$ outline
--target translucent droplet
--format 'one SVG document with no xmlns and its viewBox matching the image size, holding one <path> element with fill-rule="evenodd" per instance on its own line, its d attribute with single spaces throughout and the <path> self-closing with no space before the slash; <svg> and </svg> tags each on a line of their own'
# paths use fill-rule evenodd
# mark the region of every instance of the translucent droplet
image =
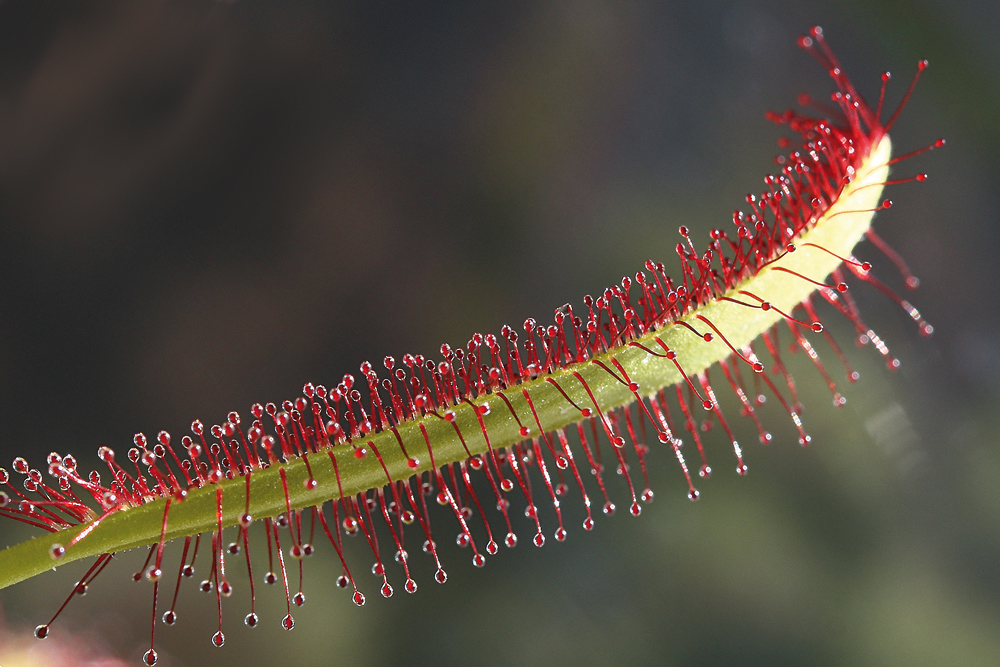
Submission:
<svg viewBox="0 0 1000 667">
<path fill-rule="evenodd" d="M 225 641 L 225 635 L 220 630 L 213 635 L 212 640 L 212 644 L 218 648 L 224 647 Z"/>
<path fill-rule="evenodd" d="M 555 531 L 554 535 L 555 539 L 559 542 L 564 542 L 567 536 L 567 532 L 562 526 Z"/>
<path fill-rule="evenodd" d="M 285 630 L 289 631 L 293 629 L 295 624 L 294 618 L 289 614 L 284 617 L 281 622 L 281 625 Z"/>
<path fill-rule="evenodd" d="M 177 613 L 173 610 L 169 610 L 163 614 L 162 620 L 164 624 L 170 625 L 174 625 L 177 620 Z"/>
<path fill-rule="evenodd" d="M 440 584 L 446 583 L 447 579 L 447 574 L 444 570 L 439 568 L 435 573 L 434 577 L 436 582 Z"/>
<path fill-rule="evenodd" d="M 495 541 L 491 539 L 486 546 L 486 550 L 489 555 L 494 555 L 499 551 L 498 545 Z"/>
<path fill-rule="evenodd" d="M 537 547 L 542 547 L 545 543 L 545 537 L 541 532 L 537 532 L 533 538 L 532 543 Z"/>
<path fill-rule="evenodd" d="M 509 532 L 506 536 L 504 541 L 506 546 L 509 548 L 514 548 L 517 544 L 517 537 L 513 532 Z"/>
<path fill-rule="evenodd" d="M 392 596 L 393 592 L 392 586 L 385 582 L 381 588 L 381 593 L 384 598 L 388 598 Z"/>
<path fill-rule="evenodd" d="M 143 663 L 146 665 L 151 667 L 157 663 L 158 657 L 157 652 L 152 648 L 144 653 L 143 658 Z"/>
<path fill-rule="evenodd" d="M 587 531 L 593 530 L 594 526 L 594 521 L 591 517 L 587 517 L 583 522 L 583 528 Z"/>
<path fill-rule="evenodd" d="M 604 504 L 602 509 L 604 514 L 610 516 L 614 514 L 616 507 L 612 502 L 609 501 Z"/>
<path fill-rule="evenodd" d="M 245 625 L 252 628 L 256 627 L 259 621 L 258 614 L 251 612 L 244 619 Z"/>
<path fill-rule="evenodd" d="M 49 626 L 45 624 L 36 627 L 34 631 L 34 636 L 38 639 L 44 639 L 48 637 L 49 633 Z"/>
<path fill-rule="evenodd" d="M 485 558 L 482 554 L 476 553 L 473 558 L 473 565 L 478 568 L 480 568 L 484 566 L 486 562 Z"/>
<path fill-rule="evenodd" d="M 405 591 L 411 594 L 416 592 L 418 588 L 416 582 L 412 578 L 408 578 L 404 585 Z"/>
<path fill-rule="evenodd" d="M 300 591 L 293 596 L 292 601 L 293 604 L 300 607 L 304 605 L 305 601 L 305 595 Z"/>
</svg>

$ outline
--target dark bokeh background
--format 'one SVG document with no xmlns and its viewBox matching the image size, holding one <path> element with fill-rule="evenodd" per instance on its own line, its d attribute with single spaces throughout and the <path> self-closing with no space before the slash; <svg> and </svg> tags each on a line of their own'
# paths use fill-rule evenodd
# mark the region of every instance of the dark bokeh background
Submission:
<svg viewBox="0 0 1000 667">
<path fill-rule="evenodd" d="M 359 611 L 333 583 L 332 549 L 321 549 L 306 572 L 308 601 L 290 634 L 277 626 L 285 605 L 276 591 L 265 591 L 263 628 L 244 629 L 245 585 L 227 604 L 227 646 L 212 649 L 213 605 L 188 590 L 178 626 L 157 632 L 163 665 L 498 664 L 992 665 L 1000 663 L 1000 360 L 998 292 L 1000 136 L 1000 9 L 949 2 L 728 2 L 448 3 L 417 9 L 409 3 L 241 2 L 4 2 L 0 12 L 0 462 L 22 453 L 39 464 L 51 449 L 89 456 L 101 445 L 126 448 L 135 430 L 183 432 L 194 416 L 212 424 L 230 410 L 295 395 L 305 380 L 331 384 L 366 358 L 425 351 L 535 316 L 633 273 L 647 257 L 670 260 L 679 223 L 704 234 L 727 221 L 747 191 L 760 189 L 780 132 L 762 120 L 765 109 L 784 109 L 804 90 L 826 95 L 828 80 L 793 40 L 818 22 L 862 92 L 874 97 L 882 69 L 894 72 L 889 104 L 898 102 L 919 57 L 932 62 L 892 136 L 901 152 L 947 137 L 947 148 L 899 166 L 899 176 L 930 171 L 927 183 L 898 186 L 877 228 L 910 262 L 924 283 L 912 299 L 938 328 L 933 339 L 922 339 L 904 315 L 871 290 L 854 290 L 870 320 L 904 363 L 892 374 L 872 350 L 847 347 L 862 378 L 839 411 L 802 355 L 793 358 L 815 447 L 800 451 L 789 425 L 771 405 L 766 417 L 778 440 L 767 449 L 756 444 L 751 424 L 738 423 L 752 474 L 737 478 L 723 437 L 707 435 L 717 474 L 701 485 L 702 501 L 690 504 L 670 455 L 653 456 L 656 499 L 639 520 L 619 515 L 585 535 L 571 507 L 569 542 L 504 551 L 479 572 L 456 547 L 444 548 L 450 583 L 436 587 L 421 557 L 419 594 L 382 601 L 359 548 L 352 553 L 370 604 Z M 147 639 L 149 586 L 131 584 L 134 559 L 117 565 L 72 608 L 47 644 L 67 639 L 136 663 Z M 15 639 L 49 617 L 78 572 L 45 575 L 0 593 L 7 624 L 5 667 L 14 666 Z M 870 246 L 861 248 L 894 286 L 901 282 Z M 7 524 L 0 542 L 19 540 L 24 532 Z M 846 322 L 830 322 L 843 343 L 851 340 Z"/>
</svg>

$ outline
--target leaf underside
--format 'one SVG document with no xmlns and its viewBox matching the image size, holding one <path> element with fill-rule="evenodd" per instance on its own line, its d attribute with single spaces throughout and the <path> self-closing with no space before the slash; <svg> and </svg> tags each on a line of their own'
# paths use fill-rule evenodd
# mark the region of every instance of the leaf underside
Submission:
<svg viewBox="0 0 1000 667">
<path fill-rule="evenodd" d="M 308 470 L 305 459 L 295 456 L 249 472 L 249 484 L 243 475 L 198 488 L 190 486 L 183 501 L 173 501 L 165 520 L 166 498 L 154 497 L 136 506 L 123 506 L 93 526 L 76 526 L 44 535 L 0 551 L 0 589 L 60 565 L 100 554 L 120 551 L 181 537 L 218 530 L 218 489 L 222 489 L 222 526 L 235 526 L 245 511 L 254 517 L 270 517 L 386 486 L 387 480 L 403 480 L 430 469 L 448 464 L 524 442 L 521 426 L 530 428 L 530 440 L 585 419 L 579 407 L 594 409 L 598 416 L 686 380 L 672 360 L 648 352 L 672 349 L 690 378 L 728 358 L 743 363 L 718 335 L 710 343 L 684 326 L 684 322 L 703 332 L 705 318 L 738 350 L 748 350 L 751 343 L 770 327 L 821 288 L 800 276 L 823 283 L 842 263 L 839 257 L 848 257 L 869 228 L 887 176 L 891 145 L 887 135 L 882 135 L 833 204 L 793 240 L 798 249 L 782 254 L 724 295 L 756 305 L 740 292 L 751 293 L 773 305 L 767 310 L 717 298 L 671 322 L 666 322 L 623 344 L 586 360 L 468 400 L 424 416 L 401 421 L 395 427 L 353 438 L 353 445 L 337 444 L 308 454 Z M 82 530 L 91 530 L 56 562 L 49 553 L 53 544 L 69 545 Z M 619 366 L 638 387 L 637 394 L 609 370 Z M 355 448 L 364 448 L 367 454 L 359 459 Z M 310 478 L 316 481 L 314 489 L 306 486 Z M 477 407 L 489 404 L 488 414 Z"/>
</svg>

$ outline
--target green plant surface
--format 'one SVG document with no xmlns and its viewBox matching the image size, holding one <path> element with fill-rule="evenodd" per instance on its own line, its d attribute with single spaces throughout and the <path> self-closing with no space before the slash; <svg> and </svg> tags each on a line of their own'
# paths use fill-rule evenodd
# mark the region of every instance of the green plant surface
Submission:
<svg viewBox="0 0 1000 667">
<path fill-rule="evenodd" d="M 381 454 L 381 461 L 371 452 L 358 459 L 351 447 L 332 447 L 337 466 L 321 451 L 310 459 L 315 488 L 305 485 L 310 476 L 301 458 L 252 473 L 248 505 L 246 483 L 242 476 L 189 491 L 184 501 L 171 503 L 165 535 L 167 540 L 214 530 L 217 525 L 217 487 L 223 490 L 223 526 L 236 526 L 245 510 L 253 517 L 269 517 L 342 497 L 349 497 L 386 484 L 386 469 L 391 480 L 401 480 L 432 467 L 423 433 L 427 432 L 437 466 L 508 446 L 521 442 L 518 420 L 495 399 L 480 426 L 475 407 L 491 401 L 486 397 L 453 407 L 455 422 L 464 437 L 464 445 L 450 422 L 437 414 L 401 423 L 396 429 L 407 451 L 422 463 L 411 469 L 393 430 L 370 434 L 355 444 L 371 446 Z M 731 355 L 731 350 L 719 336 L 707 342 L 676 322 L 637 338 L 638 346 L 624 345 L 594 358 L 505 390 L 520 423 L 535 425 L 535 416 L 520 390 L 529 393 L 543 431 L 548 433 L 583 419 L 579 410 L 567 401 L 549 380 L 554 380 L 580 407 L 595 405 L 602 413 L 636 400 L 629 388 L 598 364 L 610 367 L 611 359 L 619 361 L 645 396 L 684 380 L 672 361 L 648 353 L 661 342 L 683 359 L 687 373 L 696 374 Z M 891 142 L 884 136 L 831 207 L 797 240 L 802 248 L 786 253 L 729 293 L 740 298 L 739 290 L 749 291 L 787 313 L 816 290 L 816 286 L 791 272 L 824 281 L 841 263 L 839 256 L 849 256 L 869 227 L 888 174 Z M 84 539 L 69 548 L 58 564 L 158 542 L 163 530 L 165 498 L 121 510 L 104 519 Z M 702 327 L 699 316 L 709 319 L 738 350 L 744 348 L 783 316 L 773 309 L 750 308 L 730 301 L 716 300 L 686 315 L 682 320 Z M 68 544 L 84 527 L 42 536 L 0 552 L 0 589 L 53 567 L 49 549 L 55 543 Z M 287 500 L 279 472 L 287 475 Z M 583 378 L 594 397 L 593 402 L 577 375 Z"/>
</svg>

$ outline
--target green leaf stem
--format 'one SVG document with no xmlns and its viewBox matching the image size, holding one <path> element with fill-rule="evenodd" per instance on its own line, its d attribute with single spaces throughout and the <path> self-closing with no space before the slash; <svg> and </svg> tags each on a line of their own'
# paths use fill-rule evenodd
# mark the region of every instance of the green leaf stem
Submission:
<svg viewBox="0 0 1000 667">
<path fill-rule="evenodd" d="M 167 519 L 166 540 L 217 529 L 217 487 L 223 490 L 223 526 L 235 526 L 247 507 L 254 518 L 275 516 L 286 512 L 286 499 L 279 472 L 285 470 L 291 509 L 304 508 L 345 497 L 383 486 L 388 481 L 374 450 L 378 451 L 392 480 L 401 480 L 432 467 L 422 428 L 426 431 L 437 467 L 467 458 L 467 453 L 453 425 L 438 414 L 402 422 L 396 427 L 410 455 L 420 461 L 416 469 L 410 467 L 391 429 L 354 440 L 369 450 L 365 457 L 357 458 L 352 447 L 341 444 L 308 456 L 316 488 L 307 488 L 308 469 L 301 458 L 251 471 L 249 486 L 250 498 L 247 506 L 247 482 L 244 476 L 189 490 L 184 501 L 172 501 Z M 750 291 L 787 313 L 817 290 L 817 286 L 788 272 L 775 270 L 778 266 L 823 282 L 842 262 L 830 253 L 848 258 L 869 227 L 889 170 L 890 140 L 884 135 L 833 205 L 814 225 L 796 239 L 797 250 L 782 256 L 732 291 Z M 503 392 L 533 438 L 539 435 L 535 418 L 521 391 L 529 393 L 543 431 L 550 432 L 584 419 L 579 410 L 570 404 L 546 378 L 552 378 L 580 407 L 595 407 L 575 373 L 584 378 L 601 413 L 636 400 L 632 392 L 596 362 L 601 361 L 610 368 L 613 357 L 640 386 L 639 394 L 645 396 L 684 380 L 672 362 L 632 345 L 623 345 L 597 357 L 507 389 Z M 157 543 L 161 537 L 166 499 L 158 498 L 136 507 L 123 508 L 106 518 L 55 562 L 49 548 L 55 543 L 66 545 L 87 526 L 77 526 L 55 533 L 48 533 L 0 551 L 0 589 L 63 564 L 88 557 Z M 746 346 L 782 317 L 775 309 L 752 308 L 717 299 L 683 318 L 690 322 L 700 314 L 710 320 L 738 350 Z M 657 336 L 673 351 L 691 377 L 732 354 L 718 335 L 709 343 L 677 323 L 669 323 L 635 341 L 650 349 L 658 349 Z M 490 411 L 481 417 L 492 448 L 497 450 L 523 441 L 517 422 L 502 401 L 493 394 L 474 399 L 473 404 L 490 403 Z M 472 404 L 459 404 L 451 408 L 466 445 L 473 454 L 487 452 L 487 444 Z M 335 473 L 330 453 L 336 458 L 340 481 Z M 806 243 L 827 248 L 827 253 Z"/>
</svg>

